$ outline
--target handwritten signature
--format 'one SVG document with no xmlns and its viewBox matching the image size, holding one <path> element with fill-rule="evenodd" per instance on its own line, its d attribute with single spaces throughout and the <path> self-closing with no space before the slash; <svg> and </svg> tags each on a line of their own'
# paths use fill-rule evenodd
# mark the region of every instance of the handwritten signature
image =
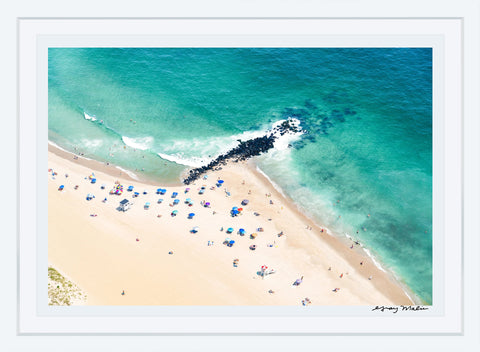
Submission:
<svg viewBox="0 0 480 352">
<path fill-rule="evenodd" d="M 407 306 L 401 305 L 399 306 L 375 306 L 372 310 L 372 311 L 391 312 L 394 314 L 398 313 L 400 311 L 422 311 L 430 309 L 428 307 L 418 306 Z"/>
</svg>

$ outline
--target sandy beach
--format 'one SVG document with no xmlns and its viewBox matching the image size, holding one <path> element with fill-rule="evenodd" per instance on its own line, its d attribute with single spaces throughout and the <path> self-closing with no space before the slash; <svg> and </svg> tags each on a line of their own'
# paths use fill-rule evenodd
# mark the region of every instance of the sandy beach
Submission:
<svg viewBox="0 0 480 352">
<path fill-rule="evenodd" d="M 87 296 L 86 305 L 299 305 L 303 303 L 315 305 L 408 305 L 413 303 L 400 286 L 389 274 L 378 269 L 359 247 L 328 234 L 301 213 L 289 200 L 284 197 L 256 170 L 253 163 L 231 163 L 220 170 L 207 173 L 208 178 L 199 180 L 190 185 L 166 186 L 149 181 L 137 181 L 113 166 L 80 158 L 74 159 L 72 155 L 50 145 L 48 157 L 48 213 L 48 263 L 68 276 Z M 119 203 L 124 198 L 134 203 L 128 211 L 118 211 Z M 123 195 L 108 194 L 118 181 L 124 188 Z M 266 266 L 276 272 L 266 276 L 261 275 L 261 266 Z M 238 216 L 231 217 L 232 207 L 244 208 Z M 178 193 L 179 205 L 173 205 L 172 191 Z M 165 196 L 156 194 L 157 188 L 167 188 Z M 236 242 L 230 247 L 223 244 L 226 238 Z M 89 178 L 93 172 L 97 181 L 93 184 Z M 221 187 L 215 186 L 218 179 L 225 181 Z M 91 200 L 85 200 L 88 193 L 96 196 Z M 190 207 L 185 201 L 188 197 L 194 202 Z M 249 199 L 247 206 L 240 205 L 243 199 Z M 237 234 L 240 228 L 245 229 L 245 235 Z M 303 277 L 302 282 L 296 286 L 293 282 Z M 203 185 L 206 189 L 202 195 L 198 193 Z M 131 185 L 135 187 L 132 193 L 126 190 Z M 203 206 L 200 202 L 210 202 L 210 207 Z M 173 210 L 178 210 L 177 216 L 170 216 Z M 226 234 L 227 228 L 234 228 L 231 234 Z M 195 234 L 190 231 L 195 227 L 199 228 Z M 194 213 L 193 219 L 188 218 L 188 213 Z M 133 198 L 133 192 L 140 193 L 138 197 Z M 150 208 L 143 207 L 149 201 Z"/>
</svg>

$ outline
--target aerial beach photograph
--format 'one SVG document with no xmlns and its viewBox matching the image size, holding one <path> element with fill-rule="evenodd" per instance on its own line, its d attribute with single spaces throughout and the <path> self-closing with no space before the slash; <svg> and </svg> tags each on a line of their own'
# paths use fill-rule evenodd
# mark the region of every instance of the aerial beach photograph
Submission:
<svg viewBox="0 0 480 352">
<path fill-rule="evenodd" d="M 433 304 L 432 147 L 432 48 L 133 48 L 48 48 L 48 163 L 45 167 L 45 179 L 48 186 L 48 300 L 48 305 L 131 306 L 405 306 Z"/>
</svg>

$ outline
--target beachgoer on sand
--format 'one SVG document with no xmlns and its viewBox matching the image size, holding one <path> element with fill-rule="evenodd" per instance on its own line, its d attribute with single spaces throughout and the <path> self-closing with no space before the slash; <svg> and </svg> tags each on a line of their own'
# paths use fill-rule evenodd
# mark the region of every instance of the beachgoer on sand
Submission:
<svg viewBox="0 0 480 352">
<path fill-rule="evenodd" d="M 296 281 L 292 284 L 295 286 L 299 286 L 303 281 L 303 276 L 299 279 L 295 280 Z"/>
</svg>

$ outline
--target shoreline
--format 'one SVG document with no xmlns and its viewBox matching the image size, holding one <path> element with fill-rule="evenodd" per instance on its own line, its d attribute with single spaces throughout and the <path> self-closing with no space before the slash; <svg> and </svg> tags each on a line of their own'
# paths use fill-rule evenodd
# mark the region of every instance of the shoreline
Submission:
<svg viewBox="0 0 480 352">
<path fill-rule="evenodd" d="M 145 184 L 155 186 L 161 184 L 168 186 L 179 186 L 183 185 L 179 177 L 178 183 L 171 183 L 146 177 L 144 175 L 128 170 L 126 170 L 115 164 L 103 162 L 70 152 L 62 148 L 53 142 L 48 141 L 48 151 L 64 159 L 77 163 L 82 166 L 103 172 L 114 177 L 119 177 L 134 182 L 141 182 Z M 73 158 L 77 156 L 77 160 Z M 130 176 L 135 174 L 135 177 Z M 186 170 L 187 166 L 185 166 Z"/>
<path fill-rule="evenodd" d="M 265 184 L 271 185 L 279 197 L 283 197 L 291 208 L 299 217 L 303 217 L 307 223 L 313 224 L 312 227 L 316 228 L 318 233 L 324 234 L 320 231 L 323 229 L 326 234 L 325 238 L 331 238 L 331 242 L 332 246 L 336 246 L 339 250 L 343 250 L 350 245 L 354 244 L 354 240 L 350 237 L 340 235 L 334 233 L 329 229 L 319 224 L 313 219 L 304 213 L 303 213 L 301 208 L 287 195 L 277 188 L 278 187 L 252 160 L 246 163 L 253 173 L 257 173 L 258 178 L 263 179 Z M 394 273 L 387 269 L 379 263 L 377 259 L 367 252 L 368 249 L 366 249 L 362 246 L 354 246 L 354 251 L 374 264 L 376 268 L 386 274 L 390 279 L 393 282 L 400 287 L 412 302 L 417 305 L 425 305 L 417 295 L 406 285 L 401 282 Z M 349 259 L 353 265 L 353 258 L 349 258 Z"/>
<path fill-rule="evenodd" d="M 217 176 L 230 180 L 234 179 L 238 180 L 245 176 L 248 181 L 247 185 L 258 190 L 266 190 L 272 197 L 264 197 L 264 207 L 262 195 L 255 194 L 256 203 L 262 206 L 262 215 L 266 214 L 267 220 L 265 224 L 270 225 L 268 218 L 275 218 L 275 229 L 289 227 L 288 220 L 277 216 L 286 210 L 294 216 L 295 220 L 305 224 L 303 231 L 295 230 L 303 234 L 292 240 L 289 232 L 277 240 L 287 247 L 284 254 L 291 255 L 296 251 L 306 252 L 317 268 L 321 267 L 327 271 L 326 263 L 320 263 L 320 258 L 324 250 L 341 258 L 346 262 L 349 269 L 356 274 L 356 280 L 362 279 L 362 285 L 368 284 L 391 301 L 409 305 L 415 304 L 403 287 L 394 277 L 392 273 L 385 273 L 381 271 L 364 251 L 352 250 L 347 246 L 348 238 L 343 241 L 337 236 L 321 232 L 321 227 L 301 212 L 293 201 L 279 192 L 262 173 L 255 170 L 255 163 L 251 160 L 246 163 L 230 163 L 219 171 L 208 172 L 209 178 Z M 81 168 L 88 169 L 102 176 L 118 178 L 129 182 L 151 186 L 160 184 L 150 180 L 135 180 L 125 173 L 111 165 L 107 166 L 103 163 L 93 160 L 87 160 L 80 157 L 76 160 L 72 159 L 74 154 L 59 149 L 49 143 L 49 168 L 51 160 L 50 153 L 58 157 L 57 162 L 67 169 L 76 165 Z M 246 196 L 245 187 L 236 184 L 226 187 L 234 194 L 242 193 Z M 311 241 L 318 242 L 318 247 L 307 251 Z M 57 190 L 49 186 L 49 195 L 59 195 Z M 64 272 L 66 272 L 58 260 L 54 265 Z M 187 186 L 179 184 L 171 187 L 180 190 Z M 83 290 L 83 288 L 72 275 L 76 284 Z M 273 206 L 267 203 L 267 199 L 273 201 Z M 306 230 L 305 226 L 311 226 L 312 230 Z M 242 286 L 238 290 L 245 291 L 246 288 Z M 363 263 L 362 268 L 358 268 L 359 262 Z M 299 266 L 306 265 L 312 263 L 300 263 Z M 293 260 L 291 266 L 298 265 Z M 313 304 L 322 304 L 315 300 Z M 231 236 L 237 239 L 237 235 L 233 234 Z M 49 259 L 51 254 L 49 242 Z M 330 249 L 321 248 L 321 246 L 329 247 Z M 368 280 L 372 275 L 374 280 Z M 245 297 L 238 297 L 239 301 Z M 194 188 L 195 183 L 189 187 Z M 189 249 L 197 250 L 197 247 Z M 318 258 L 314 254 L 320 254 Z M 90 297 L 88 290 L 86 290 L 88 296 Z M 118 216 L 119 214 L 108 214 Z M 247 292 L 243 292 L 248 296 Z"/>
</svg>

